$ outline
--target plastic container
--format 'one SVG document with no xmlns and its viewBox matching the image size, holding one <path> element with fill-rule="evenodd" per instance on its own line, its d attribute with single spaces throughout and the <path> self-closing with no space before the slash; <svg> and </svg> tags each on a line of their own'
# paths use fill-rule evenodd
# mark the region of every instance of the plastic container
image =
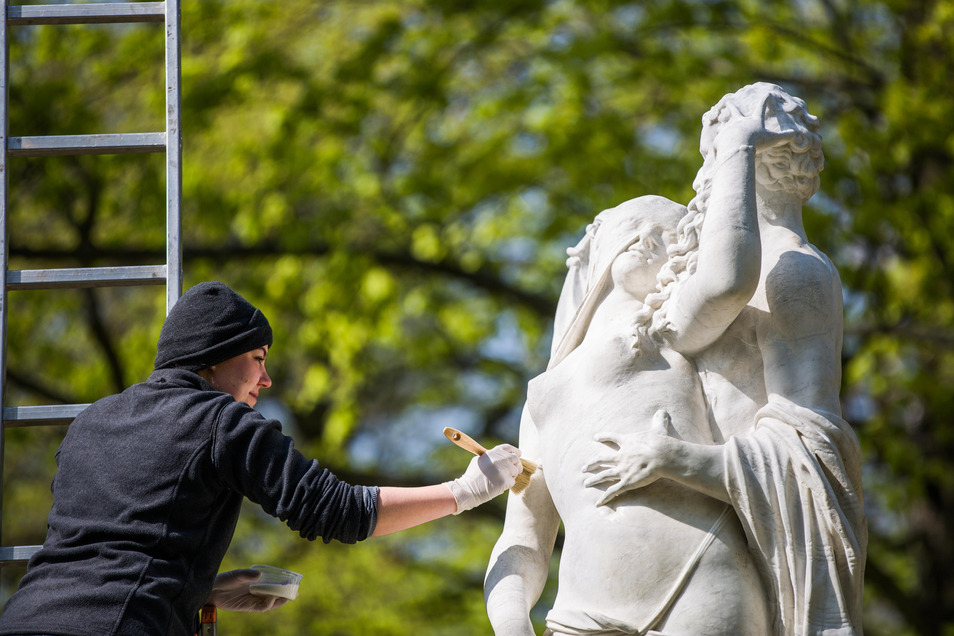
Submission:
<svg viewBox="0 0 954 636">
<path fill-rule="evenodd" d="M 273 566 L 267 565 L 252 565 L 251 569 L 256 570 L 262 573 L 260 578 L 250 584 L 249 591 L 252 595 L 278 597 L 293 600 L 298 596 L 299 584 L 303 577 L 301 574 Z"/>
</svg>

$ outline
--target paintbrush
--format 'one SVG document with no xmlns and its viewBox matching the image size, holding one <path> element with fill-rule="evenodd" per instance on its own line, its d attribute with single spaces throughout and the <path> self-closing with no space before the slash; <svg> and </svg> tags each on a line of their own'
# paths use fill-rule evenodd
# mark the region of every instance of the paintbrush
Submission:
<svg viewBox="0 0 954 636">
<path fill-rule="evenodd" d="M 479 456 L 484 454 L 487 450 L 479 443 L 459 430 L 449 427 L 445 427 L 443 431 L 444 435 L 452 442 L 461 448 Z M 521 458 L 521 463 L 523 468 L 521 473 L 517 475 L 515 483 L 510 490 L 515 494 L 520 494 L 529 485 L 531 477 L 539 467 L 537 464 L 529 460 Z"/>
</svg>

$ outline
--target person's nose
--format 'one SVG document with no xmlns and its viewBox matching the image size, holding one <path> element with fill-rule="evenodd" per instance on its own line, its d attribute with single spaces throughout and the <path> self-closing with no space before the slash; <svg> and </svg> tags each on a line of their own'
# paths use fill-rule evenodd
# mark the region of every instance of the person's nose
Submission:
<svg viewBox="0 0 954 636">
<path fill-rule="evenodd" d="M 259 381 L 259 386 L 266 388 L 270 387 L 272 385 L 272 381 L 270 377 L 267 372 L 263 368 Z"/>
</svg>

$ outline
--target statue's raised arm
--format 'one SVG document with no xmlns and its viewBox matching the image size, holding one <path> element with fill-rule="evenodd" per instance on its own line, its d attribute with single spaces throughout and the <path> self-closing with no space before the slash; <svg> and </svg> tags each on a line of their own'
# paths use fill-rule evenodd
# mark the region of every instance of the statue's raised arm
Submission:
<svg viewBox="0 0 954 636">
<path fill-rule="evenodd" d="M 689 212 L 679 224 L 677 243 L 670 248 L 669 260 L 659 275 L 659 291 L 647 297 L 647 305 L 637 318 L 637 330 L 666 338 L 666 344 L 685 354 L 695 353 L 714 342 L 736 318 L 755 292 L 759 279 L 761 256 L 757 200 L 756 157 L 798 141 L 799 125 L 787 112 L 780 96 L 770 92 L 748 95 L 746 100 L 735 99 L 735 94 L 724 98 L 704 116 L 700 150 L 705 159 L 693 185 L 698 194 L 688 206 Z"/>
</svg>

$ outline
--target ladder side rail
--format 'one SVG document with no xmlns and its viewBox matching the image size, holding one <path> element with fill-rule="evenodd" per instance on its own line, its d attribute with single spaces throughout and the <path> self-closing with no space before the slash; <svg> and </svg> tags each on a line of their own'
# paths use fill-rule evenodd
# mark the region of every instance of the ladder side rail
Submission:
<svg viewBox="0 0 954 636">
<path fill-rule="evenodd" d="M 181 144 L 180 113 L 181 109 L 180 20 L 179 1 L 42 6 L 11 6 L 3 0 L 3 18 L 0 22 L 0 46 L 2 53 L 0 79 L 0 127 L 0 150 L 3 154 L 0 170 L 0 310 L 0 446 L 0 520 L 2 520 L 2 478 L 4 429 L 8 427 L 57 425 L 68 424 L 88 405 L 61 405 L 34 407 L 3 407 L 5 385 L 8 295 L 10 289 L 59 287 L 60 281 L 51 282 L 45 278 L 82 277 L 74 270 L 63 270 L 53 274 L 48 270 L 27 270 L 8 272 L 8 177 L 5 163 L 10 156 L 34 156 L 167 152 L 167 253 L 165 266 L 148 266 L 147 274 L 131 274 L 149 284 L 166 283 L 167 312 L 181 295 L 182 277 L 181 216 Z M 9 66 L 9 25 L 153 22 L 165 21 L 167 112 L 166 132 L 113 135 L 88 135 L 9 138 L 8 88 Z M 0 546 L 0 566 L 24 564 L 41 546 Z M 102 272 L 91 275 L 97 280 L 81 280 L 79 286 L 141 284 L 131 282 L 128 273 L 108 274 Z M 96 269 L 137 269 L 133 268 L 91 268 Z M 17 280 L 8 282 L 8 273 Z"/>
<path fill-rule="evenodd" d="M 9 189 L 7 145 L 9 126 L 9 28 L 5 19 L 0 24 L 0 153 L 2 153 L 0 165 L 0 409 L 5 402 L 6 377 L 8 293 L 6 287 L 8 260 L 8 225 Z M 5 432 L 0 425 L 0 544 L 2 540 L 3 496 L 3 484 L 5 445 Z M 7 0 L 3 0 L 4 15 L 6 15 Z"/>
<path fill-rule="evenodd" d="M 165 22 L 166 104 L 166 194 L 167 198 L 166 267 L 166 312 L 168 313 L 181 295 L 183 282 L 182 267 L 181 205 L 182 199 L 181 189 L 182 177 L 181 84 L 180 0 L 167 0 L 165 4 L 166 12 Z"/>
</svg>

